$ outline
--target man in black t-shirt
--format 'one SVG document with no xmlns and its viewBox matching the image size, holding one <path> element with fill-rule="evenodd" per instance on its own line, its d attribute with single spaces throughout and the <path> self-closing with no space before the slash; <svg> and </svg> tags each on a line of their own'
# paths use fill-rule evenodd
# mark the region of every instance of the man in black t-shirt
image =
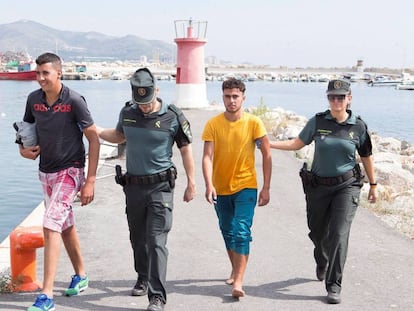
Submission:
<svg viewBox="0 0 414 311">
<path fill-rule="evenodd" d="M 60 253 L 60 244 L 62 239 L 73 266 L 74 272 L 70 285 L 65 291 L 65 295 L 70 296 L 76 295 L 88 287 L 88 278 L 85 271 L 78 236 L 76 231 L 72 206 L 73 201 L 80 190 L 81 205 L 90 204 L 94 197 L 94 187 L 99 156 L 99 137 L 85 100 L 82 96 L 61 83 L 62 67 L 61 60 L 57 55 L 50 53 L 41 54 L 36 60 L 37 68 L 37 80 L 41 88 L 29 94 L 23 121 L 30 123 L 35 123 L 38 139 L 38 145 L 29 147 L 19 146 L 20 153 L 23 157 L 34 160 L 40 155 L 39 170 L 39 177 L 44 192 L 45 212 L 43 222 L 43 228 L 45 239 L 44 264 L 44 277 L 42 293 L 38 295 L 34 304 L 26 310 L 33 311 L 54 310 L 53 291 L 53 286 Z M 89 143 L 88 171 L 86 179 L 84 174 L 85 160 L 85 149 L 82 139 L 84 134 Z"/>
</svg>

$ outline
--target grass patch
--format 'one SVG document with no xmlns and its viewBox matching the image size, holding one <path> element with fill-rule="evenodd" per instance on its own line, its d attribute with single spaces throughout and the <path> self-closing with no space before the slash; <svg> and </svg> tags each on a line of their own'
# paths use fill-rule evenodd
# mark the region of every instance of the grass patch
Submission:
<svg viewBox="0 0 414 311">
<path fill-rule="evenodd" d="M 258 106 L 252 110 L 252 114 L 258 117 L 262 120 L 267 131 L 269 133 L 274 125 L 274 121 L 275 119 L 271 112 L 271 109 L 265 105 L 263 96 L 262 98 L 261 96 Z"/>
<path fill-rule="evenodd" d="M 5 272 L 1 272 L 0 275 L 0 294 L 10 293 L 14 292 L 14 291 L 16 287 L 12 282 L 11 276 L 9 273 Z"/>
</svg>

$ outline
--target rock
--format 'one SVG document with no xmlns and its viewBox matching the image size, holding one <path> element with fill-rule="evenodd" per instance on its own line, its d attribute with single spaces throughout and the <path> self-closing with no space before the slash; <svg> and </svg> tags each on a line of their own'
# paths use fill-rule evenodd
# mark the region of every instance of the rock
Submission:
<svg viewBox="0 0 414 311">
<path fill-rule="evenodd" d="M 402 141 L 401 144 L 401 149 L 402 151 L 410 148 L 412 146 L 406 141 Z"/>
<path fill-rule="evenodd" d="M 403 155 L 410 156 L 414 156 L 414 146 L 409 146 L 409 147 L 402 149 L 400 154 Z"/>
<path fill-rule="evenodd" d="M 373 146 L 374 145 L 376 149 L 374 152 L 376 151 L 385 152 L 400 153 L 401 151 L 401 141 L 398 140 L 390 137 L 382 138 L 376 135 L 372 135 Z"/>
</svg>

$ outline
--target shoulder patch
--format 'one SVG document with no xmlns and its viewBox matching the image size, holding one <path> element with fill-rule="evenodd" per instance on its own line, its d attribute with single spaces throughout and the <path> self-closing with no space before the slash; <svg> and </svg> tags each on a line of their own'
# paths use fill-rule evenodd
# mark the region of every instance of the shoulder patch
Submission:
<svg viewBox="0 0 414 311">
<path fill-rule="evenodd" d="M 181 109 L 176 106 L 172 104 L 170 104 L 169 106 L 168 104 L 168 109 L 175 113 L 177 117 L 178 121 L 183 132 L 186 136 L 190 143 L 191 143 L 193 139 L 191 130 L 189 122 L 184 115 Z"/>
</svg>

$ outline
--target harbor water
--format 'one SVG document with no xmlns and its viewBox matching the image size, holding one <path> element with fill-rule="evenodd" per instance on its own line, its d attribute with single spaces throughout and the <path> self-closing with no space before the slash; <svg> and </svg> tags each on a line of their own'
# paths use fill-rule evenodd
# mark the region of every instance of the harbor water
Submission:
<svg viewBox="0 0 414 311">
<path fill-rule="evenodd" d="M 1 158 L 0 167 L 2 180 L 0 189 L 0 242 L 42 201 L 42 194 L 37 174 L 38 160 L 33 161 L 22 158 L 15 143 L 15 131 L 12 126 L 13 122 L 20 121 L 23 117 L 27 95 L 33 90 L 39 87 L 36 81 L 0 81 L 0 142 L 2 146 L 0 152 Z M 354 83 L 352 87 L 353 98 L 352 103 L 352 110 L 366 121 L 370 130 L 383 137 L 392 137 L 414 144 L 414 92 L 397 90 L 391 87 L 372 87 L 362 83 Z M 256 106 L 262 103 L 270 108 L 280 107 L 294 112 L 309 118 L 315 113 L 327 109 L 328 105 L 325 95 L 327 83 L 299 83 L 255 81 L 246 83 L 247 89 L 245 107 Z M 64 81 L 64 83 L 84 95 L 97 125 L 104 127 L 114 127 L 116 123 L 120 109 L 130 97 L 130 89 L 129 82 L 125 80 L 116 81 L 112 80 L 88 80 L 86 81 Z M 160 96 L 166 103 L 172 103 L 175 96 L 175 81 L 159 81 Z M 221 82 L 209 82 L 207 84 L 207 98 L 210 103 L 222 105 L 221 96 Z M 192 124 L 192 126 L 203 126 L 203 124 Z"/>
</svg>

